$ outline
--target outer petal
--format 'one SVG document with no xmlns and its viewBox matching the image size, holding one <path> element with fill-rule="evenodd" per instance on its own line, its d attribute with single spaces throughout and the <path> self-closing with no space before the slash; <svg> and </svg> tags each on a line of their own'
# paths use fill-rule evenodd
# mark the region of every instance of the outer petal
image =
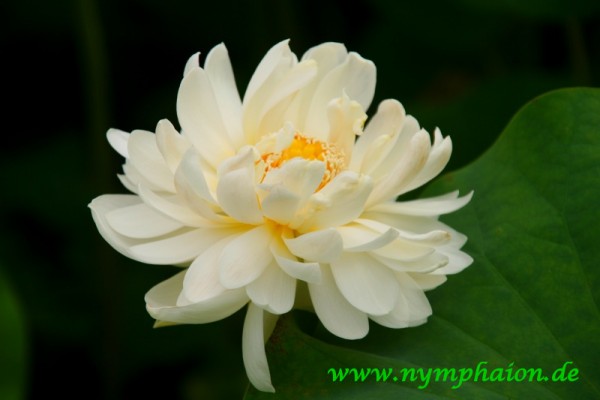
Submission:
<svg viewBox="0 0 600 400">
<path fill-rule="evenodd" d="M 343 244 L 340 234 L 332 228 L 322 230 L 304 234 L 295 238 L 284 238 L 284 241 L 291 253 L 305 260 L 323 262 L 330 262 L 338 258 L 341 253 Z"/>
<path fill-rule="evenodd" d="M 377 139 L 384 135 L 386 135 L 391 138 L 399 132 L 405 119 L 405 111 L 401 103 L 395 100 L 383 100 L 380 104 L 376 113 L 369 121 L 363 133 L 358 139 L 354 147 L 351 161 L 349 167 L 352 170 L 357 172 L 366 171 L 363 167 L 363 160 L 369 149 Z"/>
<path fill-rule="evenodd" d="M 453 212 L 461 208 L 471 200 L 473 192 L 471 192 L 465 196 L 458 198 L 458 190 L 444 195 L 430 198 L 399 202 L 391 202 L 381 203 L 371 207 L 370 211 L 395 214 L 399 214 L 419 216 L 437 216 Z"/>
<path fill-rule="evenodd" d="M 186 138 L 179 134 L 173 126 L 168 120 L 164 119 L 157 124 L 156 131 L 156 142 L 159 150 L 172 174 L 174 174 L 183 156 L 190 146 L 190 145 Z"/>
<path fill-rule="evenodd" d="M 429 136 L 426 131 L 421 131 L 414 135 L 410 142 L 410 150 L 408 155 L 402 159 L 388 175 L 388 176 L 376 184 L 367 202 L 367 208 L 380 202 L 389 200 L 405 192 L 406 185 L 410 183 L 426 162 L 430 148 L 430 141 Z"/>
<path fill-rule="evenodd" d="M 374 259 L 363 253 L 344 253 L 339 259 L 331 263 L 331 269 L 337 285 L 342 294 L 353 306 L 370 315 L 383 315 L 388 313 L 393 309 L 398 296 L 399 286 L 392 271 L 387 268 Z"/>
<path fill-rule="evenodd" d="M 425 322 L 432 313 L 431 307 L 428 300 L 420 287 L 406 274 L 398 273 L 397 278 L 401 286 L 400 294 L 393 310 L 388 314 L 381 316 L 369 316 L 372 320 L 384 326 L 392 328 L 401 328 L 420 325 Z"/>
<path fill-rule="evenodd" d="M 234 155 L 234 148 L 228 135 L 224 135 L 225 130 L 216 96 L 207 73 L 202 68 L 193 68 L 182 81 L 177 98 L 177 114 L 184 133 L 198 151 L 209 163 L 215 167 L 224 159 Z"/>
<path fill-rule="evenodd" d="M 275 390 L 271 383 L 270 373 L 264 345 L 265 340 L 264 317 L 264 311 L 250 302 L 245 319 L 242 340 L 242 348 L 244 365 L 250 382 L 258 389 L 262 391 L 275 393 Z"/>
<path fill-rule="evenodd" d="M 128 145 L 128 141 L 130 137 L 130 134 L 126 132 L 116 129 L 112 128 L 107 131 L 107 139 L 109 143 L 119 154 L 125 158 L 129 158 Z"/>
<path fill-rule="evenodd" d="M 368 332 L 369 328 L 367 315 L 350 304 L 340 292 L 335 282 L 332 274 L 328 266 L 324 266 L 322 272 L 323 279 L 321 284 L 308 284 L 311 299 L 316 313 L 322 323 L 330 332 L 339 337 L 346 339 L 359 339 L 364 337 Z"/>
<path fill-rule="evenodd" d="M 261 276 L 246 286 L 247 293 L 253 303 L 266 310 L 274 314 L 282 314 L 290 311 L 294 303 L 296 284 L 296 280 L 283 271 L 274 260 L 265 270 Z"/>
<path fill-rule="evenodd" d="M 167 166 L 164 159 L 157 146 L 155 134 L 146 131 L 136 130 L 131 133 L 128 142 L 129 161 L 134 169 L 140 174 L 151 184 L 150 189 L 160 191 L 175 192 L 172 173 Z"/>
<path fill-rule="evenodd" d="M 176 275 L 160 283 L 152 288 L 145 296 L 146 306 L 147 310 L 153 318 L 162 321 L 190 324 L 197 324 L 213 322 L 227 317 L 235 312 L 245 305 L 248 301 L 245 291 L 241 289 L 235 290 L 227 290 L 219 295 L 204 301 L 183 306 L 177 306 L 176 303 L 182 289 L 185 270 Z"/>
<path fill-rule="evenodd" d="M 313 262 L 301 262 L 294 256 L 280 240 L 274 240 L 271 244 L 271 251 L 276 261 L 283 271 L 292 277 L 311 283 L 321 283 L 321 268 L 319 263 Z"/>
<path fill-rule="evenodd" d="M 184 225 L 156 211 L 145 204 L 142 203 L 120 208 L 107 213 L 106 219 L 112 229 L 120 234 L 131 238 L 144 239 L 156 237 L 168 234 L 176 230 L 184 227 Z"/>
<path fill-rule="evenodd" d="M 234 147 L 238 148 L 243 145 L 242 118 L 242 106 L 239 94 L 236 85 L 233 72 L 227 50 L 224 44 L 219 45 L 214 47 L 207 56 L 205 64 L 205 70 L 210 80 L 222 118 L 223 123 Z"/>
<path fill-rule="evenodd" d="M 341 96 L 345 92 L 351 100 L 355 100 L 362 106 L 363 110 L 367 110 L 373 98 L 375 87 L 376 71 L 375 66 L 371 61 L 366 60 L 356 53 L 350 53 L 344 63 L 331 70 L 321 81 L 314 94 L 312 102 L 307 115 L 307 120 L 305 126 L 306 131 L 319 139 L 326 140 L 329 131 L 327 113 L 327 106 L 330 101 Z"/>
<path fill-rule="evenodd" d="M 261 275 L 265 269 L 273 260 L 270 250 L 270 243 L 272 239 L 272 234 L 268 228 L 263 225 L 250 230 L 237 237 L 225 246 L 219 258 L 219 266 L 221 283 L 228 288 L 236 288 L 244 286 L 253 281 Z"/>
</svg>

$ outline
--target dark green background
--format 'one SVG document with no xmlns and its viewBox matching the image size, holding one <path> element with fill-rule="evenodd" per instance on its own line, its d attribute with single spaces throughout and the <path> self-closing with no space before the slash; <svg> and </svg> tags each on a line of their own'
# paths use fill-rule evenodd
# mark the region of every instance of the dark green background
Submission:
<svg viewBox="0 0 600 400">
<path fill-rule="evenodd" d="M 221 41 L 227 45 L 241 92 L 262 55 L 275 43 L 288 37 L 296 54 L 324 41 L 339 41 L 377 64 L 378 82 L 374 104 L 386 98 L 398 98 L 428 131 L 439 125 L 445 135 L 451 135 L 455 149 L 449 170 L 468 164 L 492 144 L 512 116 L 526 101 L 552 89 L 571 86 L 597 86 L 600 81 L 600 1 L 570 1 L 462 0 L 452 1 L 360 1 L 355 6 L 346 1 L 215 1 L 55 1 L 51 2 L 6 0 L 0 6 L 4 104 L 0 172 L 0 301 L 1 316 L 0 388 L 23 393 L 23 398 L 104 399 L 156 398 L 179 399 L 241 398 L 247 384 L 241 360 L 242 313 L 219 323 L 154 330 L 144 308 L 143 295 L 154 284 L 176 272 L 173 268 L 142 265 L 125 259 L 110 248 L 97 233 L 86 205 L 93 197 L 107 192 L 124 192 L 116 177 L 122 161 L 109 147 L 103 135 L 108 127 L 153 129 L 158 120 L 165 117 L 176 123 L 175 100 L 185 61 L 196 50 L 204 54 Z"/>
</svg>

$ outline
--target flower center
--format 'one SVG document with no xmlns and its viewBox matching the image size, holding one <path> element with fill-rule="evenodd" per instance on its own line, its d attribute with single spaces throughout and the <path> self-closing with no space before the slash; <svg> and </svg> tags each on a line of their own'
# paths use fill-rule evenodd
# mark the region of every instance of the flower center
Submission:
<svg viewBox="0 0 600 400">
<path fill-rule="evenodd" d="M 343 170 L 344 164 L 344 156 L 342 152 L 335 148 L 335 146 L 313 138 L 308 138 L 296 132 L 290 146 L 280 152 L 263 154 L 261 157 L 265 164 L 265 171 L 263 178 L 271 170 L 282 166 L 287 161 L 297 157 L 303 158 L 307 160 L 313 160 L 324 161 L 326 168 L 325 173 L 317 191 L 321 189 L 334 178 L 337 174 Z"/>
</svg>

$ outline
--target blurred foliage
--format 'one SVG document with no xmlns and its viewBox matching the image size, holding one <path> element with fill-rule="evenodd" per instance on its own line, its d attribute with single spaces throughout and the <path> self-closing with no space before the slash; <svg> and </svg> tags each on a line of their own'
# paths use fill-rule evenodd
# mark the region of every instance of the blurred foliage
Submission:
<svg viewBox="0 0 600 400">
<path fill-rule="evenodd" d="M 438 126 L 453 139 L 455 150 L 449 169 L 462 167 L 484 153 L 523 102 L 549 90 L 566 86 L 597 85 L 600 78 L 600 14 L 597 0 L 520 2 L 515 0 L 400 1 L 382 0 L 350 2 L 310 0 L 299 2 L 273 0 L 204 2 L 188 0 L 165 1 L 7 0 L 0 4 L 3 21 L 0 31 L 5 81 L 3 95 L 8 102 L 0 163 L 0 178 L 4 186 L 0 198 L 0 255 L 2 295 L 18 299 L 28 332 L 17 335 L 27 342 L 28 360 L 15 361 L 27 366 L 27 398 L 114 399 L 124 398 L 215 399 L 241 398 L 247 384 L 241 360 L 241 315 L 210 325 L 151 329 L 152 321 L 145 313 L 143 295 L 149 288 L 174 272 L 173 268 L 139 265 L 115 253 L 98 235 L 85 205 L 94 197 L 105 192 L 124 192 L 115 176 L 122 162 L 105 141 L 104 132 L 108 127 L 153 129 L 158 120 L 166 117 L 176 123 L 175 100 L 185 60 L 196 51 L 206 52 L 219 42 L 226 42 L 241 91 L 264 52 L 280 39 L 291 38 L 292 49 L 298 54 L 323 41 L 339 41 L 377 64 L 379 81 L 372 110 L 383 98 L 397 98 L 428 130 Z M 19 323 L 3 317 L 7 332 L 19 332 Z M 14 371 L 3 360 L 0 371 Z"/>
</svg>

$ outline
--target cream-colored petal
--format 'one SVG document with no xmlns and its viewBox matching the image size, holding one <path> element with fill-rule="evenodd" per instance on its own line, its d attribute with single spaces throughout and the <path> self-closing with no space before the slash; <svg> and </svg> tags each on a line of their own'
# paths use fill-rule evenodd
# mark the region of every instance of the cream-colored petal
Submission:
<svg viewBox="0 0 600 400">
<path fill-rule="evenodd" d="M 183 306 L 177 306 L 176 303 L 183 287 L 183 281 L 186 271 L 182 271 L 173 277 L 162 282 L 152 288 L 145 296 L 146 306 L 147 310 L 152 317 L 160 321 L 188 324 L 200 324 L 213 322 L 227 317 L 234 313 L 244 306 L 249 301 L 244 289 L 228 290 L 215 297 L 208 299 L 204 301 Z"/>
<path fill-rule="evenodd" d="M 175 191 L 172 173 L 167 166 L 163 157 L 158 148 L 155 134 L 146 131 L 136 130 L 131 133 L 128 142 L 128 149 L 129 157 L 128 161 L 136 170 L 140 174 L 151 184 L 150 190 L 163 191 L 174 193 Z"/>
<path fill-rule="evenodd" d="M 313 99 L 314 93 L 320 82 L 332 69 L 344 62 L 348 55 L 348 53 L 344 45 L 340 43 L 327 42 L 314 47 L 308 50 L 302 57 L 302 61 L 308 60 L 312 60 L 316 61 L 318 68 L 317 73 L 314 79 L 295 95 L 293 101 L 285 112 L 285 120 L 294 121 L 300 131 L 305 131 L 305 122 L 307 118 L 310 105 Z"/>
<path fill-rule="evenodd" d="M 447 277 L 444 275 L 435 275 L 431 274 L 415 273 L 412 272 L 408 274 L 414 281 L 418 287 L 425 291 L 434 289 L 447 281 Z"/>
<path fill-rule="evenodd" d="M 341 97 L 334 100 L 328 104 L 327 112 L 328 110 L 329 127 L 328 142 L 334 145 L 336 149 L 342 152 L 345 160 L 345 165 L 347 165 L 351 159 L 356 136 L 362 135 L 362 128 L 367 117 L 363 110 L 362 106 L 356 101 L 351 101 L 345 92 Z"/>
<path fill-rule="evenodd" d="M 389 99 L 381 102 L 375 115 L 369 121 L 363 133 L 357 140 L 353 150 L 352 157 L 349 167 L 352 171 L 369 173 L 366 168 L 363 168 L 363 161 L 367 152 L 376 140 L 385 134 L 390 138 L 399 133 L 405 118 L 405 111 L 402 105 L 397 100 Z M 381 161 L 379 157 L 371 161 L 374 162 Z"/>
<path fill-rule="evenodd" d="M 262 225 L 252 229 L 240 235 L 230 242 L 223 250 L 219 258 L 219 267 L 221 283 L 228 288 L 236 288 L 244 286 L 253 281 L 260 276 L 268 265 L 273 261 L 273 257 L 270 251 L 270 244 L 272 240 L 272 233 L 266 226 Z"/>
<path fill-rule="evenodd" d="M 349 303 L 339 290 L 335 282 L 331 271 L 328 266 L 323 266 L 322 282 L 318 284 L 309 283 L 308 286 L 310 295 L 315 312 L 327 330 L 339 337 L 346 339 L 360 339 L 367 335 L 369 328 L 367 315 Z"/>
<path fill-rule="evenodd" d="M 371 180 L 368 176 L 358 175 L 351 171 L 344 171 L 339 174 L 321 190 L 313 195 L 309 200 L 307 206 L 307 215 L 311 215 L 297 228 L 301 231 L 308 231 L 343 225 L 359 217 L 364 209 L 365 203 L 371 192 L 373 186 Z"/>
<path fill-rule="evenodd" d="M 373 258 L 363 253 L 343 253 L 341 257 L 331 263 L 331 269 L 337 285 L 340 291 L 351 304 L 358 309 L 370 315 L 383 315 L 389 313 L 395 305 L 399 290 L 399 286 L 393 272 Z"/>
<path fill-rule="evenodd" d="M 246 290 L 249 297 L 252 302 L 260 307 L 265 309 L 271 313 L 279 315 L 290 311 L 294 303 L 296 284 L 296 280 L 283 271 L 274 260 L 264 271 L 261 276 L 246 286 Z"/>
<path fill-rule="evenodd" d="M 381 256 L 373 253 L 372 256 L 390 269 L 400 272 L 408 272 L 429 273 L 443 267 L 448 264 L 449 258 L 441 253 L 433 251 L 432 252 L 422 257 L 414 259 L 409 261 Z"/>
<path fill-rule="evenodd" d="M 137 185 L 132 182 L 127 175 L 123 174 L 118 174 L 117 176 L 120 181 L 125 188 L 131 192 L 137 194 Z"/>
<path fill-rule="evenodd" d="M 190 303 L 201 302 L 219 295 L 227 290 L 220 282 L 219 264 L 218 261 L 224 247 L 236 237 L 234 235 L 230 235 L 215 242 L 213 238 L 213 245 L 209 247 L 194 260 L 186 272 L 183 284 L 182 294 L 186 301 Z"/>
<path fill-rule="evenodd" d="M 214 223 L 193 212 L 175 195 L 168 196 L 160 195 L 145 187 L 140 185 L 138 188 L 138 193 L 141 199 L 149 206 L 168 217 L 173 219 L 188 227 L 210 227 L 214 226 Z"/>
<path fill-rule="evenodd" d="M 426 131 L 421 130 L 411 138 L 409 146 L 409 154 L 401 160 L 387 176 L 376 184 L 366 204 L 366 209 L 378 203 L 392 199 L 405 192 L 405 187 L 417 174 L 426 162 L 430 148 L 430 141 L 429 136 Z"/>
<path fill-rule="evenodd" d="M 292 220 L 296 213 L 296 210 L 299 208 L 301 200 L 299 196 L 293 193 L 288 189 L 280 185 L 270 188 L 268 195 L 264 197 L 261 203 L 262 211 L 264 216 L 282 225 L 287 225 Z"/>
<path fill-rule="evenodd" d="M 205 71 L 209 78 L 220 110 L 223 123 L 234 147 L 237 148 L 242 147 L 244 139 L 242 129 L 242 105 L 236 84 L 228 53 L 225 45 L 221 43 L 213 48 L 208 54 L 205 63 Z"/>
<path fill-rule="evenodd" d="M 422 290 L 412 279 L 409 275 L 397 272 L 396 276 L 401 286 L 400 293 L 395 306 L 391 312 L 383 316 L 370 316 L 371 319 L 381 325 L 392 328 L 402 328 L 415 326 L 423 324 L 432 313 L 432 310 L 428 300 Z"/>
<path fill-rule="evenodd" d="M 156 240 L 133 245 L 129 249 L 130 257 L 139 261 L 152 264 L 167 265 L 173 264 L 178 265 L 183 264 L 187 264 L 193 260 L 199 255 L 216 242 L 231 235 L 239 233 L 235 228 L 220 228 L 212 229 L 203 228 L 183 232 Z"/>
<path fill-rule="evenodd" d="M 305 126 L 306 131 L 313 136 L 326 141 L 329 130 L 329 124 L 327 114 L 327 106 L 332 99 L 339 98 L 345 92 L 350 99 L 358 102 L 362 106 L 363 110 L 367 110 L 372 100 L 375 88 L 376 72 L 375 65 L 370 61 L 363 58 L 358 54 L 351 52 L 346 59 L 344 63 L 339 65 L 330 71 L 319 83 L 308 111 Z"/>
<path fill-rule="evenodd" d="M 264 345 L 265 341 L 264 316 L 264 311 L 252 303 L 249 304 L 244 324 L 242 340 L 242 349 L 244 365 L 249 379 L 253 386 L 262 391 L 275 393 L 275 390 L 271 382 L 270 373 Z"/>
<path fill-rule="evenodd" d="M 91 210 L 93 219 L 99 232 L 104 239 L 116 250 L 127 257 L 131 257 L 129 250 L 131 246 L 141 243 L 142 241 L 136 239 L 132 239 L 119 234 L 111 227 L 106 218 L 107 214 L 115 210 L 122 208 L 140 204 L 142 203 L 138 196 L 132 195 L 103 195 L 93 199 L 88 206 Z"/>
<path fill-rule="evenodd" d="M 342 237 L 344 245 L 344 251 L 351 252 L 362 252 L 374 250 L 390 243 L 398 237 L 398 231 L 392 228 L 390 228 L 383 233 L 374 231 L 359 223 L 353 223 L 336 228 Z"/>
<path fill-rule="evenodd" d="M 274 240 L 271 244 L 271 251 L 276 261 L 283 271 L 292 277 L 297 279 L 311 283 L 321 283 L 321 268 L 319 263 L 313 262 L 303 262 L 298 260 L 287 248 L 281 240 Z"/>
<path fill-rule="evenodd" d="M 259 64 L 250 81 L 243 100 L 243 128 L 245 136 L 245 142 L 250 144 L 257 143 L 261 137 L 269 132 L 259 130 L 265 110 L 265 106 L 277 88 L 283 77 L 285 77 L 297 62 L 296 58 L 289 48 L 287 40 L 279 43 L 271 48 Z"/>
<path fill-rule="evenodd" d="M 271 89 L 269 94 L 264 98 L 258 115 L 259 127 L 259 132 L 264 134 L 272 132 L 280 128 L 286 122 L 285 113 L 292 100 L 294 95 L 313 80 L 317 73 L 317 63 L 313 60 L 306 60 L 295 65 L 282 76 L 280 80 Z"/>
<path fill-rule="evenodd" d="M 421 128 L 417 120 L 412 115 L 406 115 L 397 129 L 389 134 L 382 135 L 375 140 L 365 155 L 361 172 L 372 176 L 377 182 L 389 176 L 390 172 L 403 160 L 411 157 L 414 151 L 412 147 L 416 136 L 423 136 L 416 139 L 427 139 L 428 147 L 431 148 L 429 134 Z"/>
<path fill-rule="evenodd" d="M 190 145 L 186 138 L 179 134 L 172 124 L 168 120 L 164 119 L 159 121 L 156 128 L 156 142 L 159 150 L 172 174 L 174 174 L 186 151 L 189 149 Z"/>
<path fill-rule="evenodd" d="M 183 76 L 184 78 L 195 68 L 201 67 L 199 61 L 200 57 L 200 52 L 195 52 L 187 61 L 184 70 Z"/>
<path fill-rule="evenodd" d="M 236 156 L 229 159 L 222 163 L 219 167 L 218 173 L 217 196 L 219 204 L 226 213 L 233 218 L 241 222 L 249 224 L 259 224 L 263 222 L 263 218 L 255 188 L 255 172 L 254 165 L 255 157 L 254 150 L 249 147 L 240 151 Z"/>
<path fill-rule="evenodd" d="M 160 236 L 168 234 L 183 227 L 181 223 L 163 215 L 143 203 L 120 208 L 107 213 L 106 219 L 112 229 L 120 234 L 131 238 L 146 239 Z"/>
<path fill-rule="evenodd" d="M 370 208 L 370 211 L 395 214 L 400 214 L 418 216 L 437 216 L 453 212 L 461 208 L 472 199 L 473 191 L 462 197 L 458 198 L 458 190 L 450 193 L 436 197 L 420 199 L 409 201 L 380 203 Z"/>
<path fill-rule="evenodd" d="M 304 234 L 294 238 L 284 238 L 284 242 L 292 254 L 305 260 L 321 262 L 330 262 L 336 259 L 340 256 L 343 246 L 342 239 L 339 233 L 333 228 L 330 228 Z"/>
<path fill-rule="evenodd" d="M 434 135 L 435 137 L 434 145 L 430 153 L 427 161 L 425 165 L 419 173 L 407 187 L 405 190 L 408 191 L 419 187 L 428 182 L 440 173 L 444 169 L 450 158 L 452 150 L 452 143 L 450 137 L 442 138 L 440 130 L 436 128 Z"/>
<path fill-rule="evenodd" d="M 223 159 L 234 155 L 234 148 L 231 140 L 227 134 L 223 123 L 218 101 L 207 73 L 202 68 L 193 68 L 182 81 L 179 89 L 177 101 L 177 114 L 184 134 L 200 154 L 214 167 L 218 166 Z"/>
<path fill-rule="evenodd" d="M 455 274 L 461 271 L 473 263 L 473 258 L 466 253 L 461 251 L 457 248 L 454 248 L 449 246 L 445 246 L 438 249 L 441 253 L 448 257 L 449 260 L 447 265 L 432 272 L 432 274 L 441 275 Z"/>
<path fill-rule="evenodd" d="M 125 158 L 129 158 L 128 146 L 128 142 L 130 134 L 121 130 L 112 128 L 107 131 L 107 139 L 112 148 L 117 151 L 119 154 Z"/>
</svg>

